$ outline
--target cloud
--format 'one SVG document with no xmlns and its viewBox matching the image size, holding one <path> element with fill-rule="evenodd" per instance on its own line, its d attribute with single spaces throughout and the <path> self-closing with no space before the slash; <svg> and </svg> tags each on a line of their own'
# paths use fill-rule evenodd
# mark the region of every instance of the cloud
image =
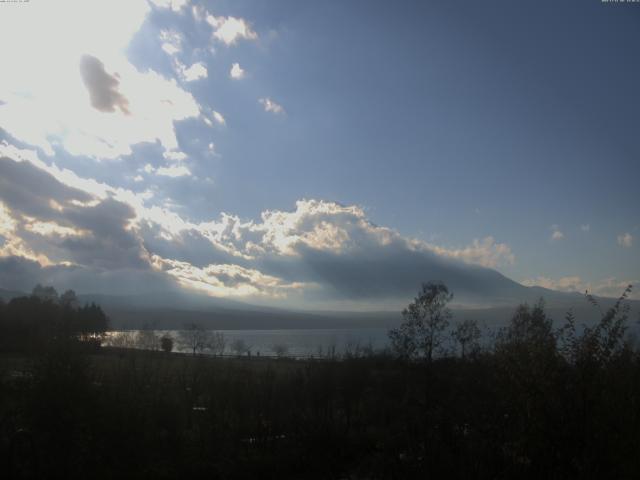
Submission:
<svg viewBox="0 0 640 480">
<path fill-rule="evenodd" d="M 161 167 L 156 170 L 156 172 L 158 175 L 170 177 L 175 178 L 177 177 L 190 176 L 191 174 L 190 170 L 186 166 L 182 165 L 177 166 Z"/>
<path fill-rule="evenodd" d="M 17 162 L 3 157 L 0 161 L 0 200 L 2 204 L 5 229 L 3 234 L 12 248 L 3 254 L 19 255 L 38 261 L 45 265 L 74 264 L 107 269 L 121 268 L 148 269 L 147 255 L 138 236 L 129 228 L 136 212 L 130 205 L 110 197 L 99 199 L 86 192 L 61 183 L 48 173 L 27 162 Z M 5 221 L 8 216 L 12 222 Z"/>
<path fill-rule="evenodd" d="M 633 243 L 633 236 L 629 233 L 628 232 L 623 234 L 618 235 L 617 240 L 618 244 L 623 247 L 628 248 L 632 247 Z"/>
<path fill-rule="evenodd" d="M 205 78 L 207 78 L 208 74 L 207 68 L 203 62 L 198 62 L 187 68 L 181 65 L 180 72 L 181 76 L 185 81 L 190 82 Z"/>
<path fill-rule="evenodd" d="M 0 18 L 0 56 L 3 60 L 3 102 L 0 106 L 0 123 L 9 135 L 27 144 L 39 147 L 48 155 L 53 155 L 56 148 L 62 148 L 72 155 L 87 156 L 99 159 L 112 159 L 131 154 L 133 146 L 145 142 L 159 142 L 165 150 L 174 150 L 179 147 L 175 131 L 175 122 L 198 116 L 201 108 L 190 93 L 182 89 L 174 79 L 168 79 L 152 69 L 141 71 L 131 64 L 124 53 L 134 33 L 140 30 L 149 11 L 149 4 L 144 0 L 122 2 L 80 1 L 71 0 L 65 9 L 52 2 L 34 2 L 24 9 L 7 9 Z M 68 20 L 68 11 L 73 11 L 82 22 Z M 37 38 L 46 38 L 46 42 L 33 42 Z"/>
<path fill-rule="evenodd" d="M 175 12 L 179 12 L 183 8 L 189 3 L 189 0 L 148 0 L 157 7 L 160 8 L 170 9 Z"/>
<path fill-rule="evenodd" d="M 255 40 L 259 37 L 256 32 L 252 30 L 249 24 L 244 19 L 230 16 L 229 17 L 219 16 L 217 17 L 210 14 L 206 16 L 206 21 L 214 28 L 213 37 L 227 45 L 232 45 L 236 43 L 238 39 Z"/>
<path fill-rule="evenodd" d="M 456 293 L 458 299 L 508 296 L 522 287 L 485 266 L 513 263 L 512 249 L 490 237 L 472 242 L 468 247 L 449 248 L 406 237 L 392 229 L 372 224 L 362 207 L 312 199 L 298 201 L 292 211 L 266 210 L 255 220 L 243 220 L 236 216 L 222 213 L 217 219 L 200 222 L 189 221 L 165 205 L 158 205 L 150 192 L 136 193 L 84 178 L 41 161 L 34 152 L 20 150 L 3 143 L 0 152 L 12 156 L 0 162 L 0 202 L 0 235 L 9 239 L 0 255 L 5 257 L 16 256 L 37 262 L 43 267 L 65 266 L 95 272 L 103 279 L 109 271 L 153 271 L 178 284 L 216 295 L 297 301 L 306 297 L 319 303 L 344 299 L 353 302 L 404 301 L 422 281 L 444 280 Z M 144 167 L 147 173 L 176 175 L 189 174 L 185 165 L 178 164 L 167 167 Z"/>
<path fill-rule="evenodd" d="M 584 224 L 580 226 L 581 231 L 585 232 L 589 232 L 590 230 L 590 224 Z"/>
<path fill-rule="evenodd" d="M 264 107 L 265 112 L 270 112 L 276 114 L 281 114 L 285 112 L 283 107 L 267 97 L 261 98 L 257 101 Z"/>
<path fill-rule="evenodd" d="M 226 123 L 226 121 L 222 114 L 217 111 L 213 110 L 212 113 L 213 118 L 217 123 L 221 125 L 225 125 Z"/>
<path fill-rule="evenodd" d="M 608 277 L 591 286 L 591 289 L 587 288 L 589 292 L 598 295 L 612 297 L 619 297 L 627 287 L 627 286 L 632 285 L 638 286 L 639 280 L 620 280 L 613 277 Z M 629 297 L 635 299 L 640 299 L 640 293 L 637 288 Z"/>
<path fill-rule="evenodd" d="M 163 273 L 152 270 L 140 270 L 128 268 L 122 269 L 108 270 L 75 265 L 61 264 L 44 266 L 37 261 L 18 256 L 0 256 L 0 286 L 28 293 L 37 284 L 53 285 L 60 290 L 73 289 L 79 293 L 96 293 L 116 295 L 129 295 L 143 293 L 167 292 L 176 289 L 175 283 Z"/>
<path fill-rule="evenodd" d="M 226 125 L 226 120 L 224 116 L 219 112 L 215 110 L 210 110 L 210 114 L 208 116 L 204 111 L 201 115 L 203 120 L 206 125 L 210 127 L 214 127 L 214 123 L 222 126 Z"/>
<path fill-rule="evenodd" d="M 162 154 L 165 159 L 178 162 L 183 161 L 187 159 L 187 155 L 183 152 L 179 151 L 166 151 Z"/>
<path fill-rule="evenodd" d="M 558 225 L 553 225 L 551 226 L 552 232 L 551 239 L 552 241 L 556 241 L 564 239 L 565 237 L 564 233 L 560 230 Z"/>
<path fill-rule="evenodd" d="M 178 32 L 171 30 L 162 30 L 160 33 L 161 47 L 163 51 L 172 57 L 181 51 L 182 47 L 182 36 Z"/>
<path fill-rule="evenodd" d="M 193 5 L 191 10 L 194 18 L 197 22 L 204 21 L 206 18 L 207 12 L 205 8 L 201 5 Z"/>
<path fill-rule="evenodd" d="M 515 256 L 508 245 L 503 243 L 496 243 L 494 237 L 488 236 L 481 240 L 475 238 L 471 245 L 460 249 L 449 249 L 432 245 L 431 248 L 437 253 L 448 257 L 462 260 L 467 263 L 480 265 L 491 268 L 495 268 L 502 265 L 512 265 L 515 261 Z"/>
<path fill-rule="evenodd" d="M 164 259 L 160 257 L 154 257 L 155 264 L 158 269 L 165 272 L 176 279 L 180 285 L 216 296 L 231 297 L 255 297 L 266 296 L 273 299 L 284 298 L 289 291 L 301 289 L 305 286 L 300 283 L 287 283 L 275 277 L 264 274 L 258 271 L 231 264 L 224 264 L 208 265 L 203 268 L 196 267 L 189 263 Z"/>
<path fill-rule="evenodd" d="M 549 277 L 541 276 L 524 280 L 520 283 L 527 286 L 537 286 L 553 290 L 569 292 L 588 293 L 600 296 L 616 298 L 621 295 L 628 285 L 637 285 L 639 280 L 620 280 L 613 277 L 608 277 L 599 281 L 591 282 L 585 281 L 579 276 L 567 276 L 554 279 Z M 640 293 L 636 290 L 630 298 L 640 299 Z"/>
<path fill-rule="evenodd" d="M 535 278 L 526 279 L 521 282 L 523 285 L 530 286 L 538 286 L 553 290 L 573 292 L 583 292 L 588 288 L 579 276 L 567 276 L 556 279 L 549 278 L 549 277 L 540 276 Z"/>
<path fill-rule="evenodd" d="M 114 112 L 116 108 L 120 109 L 122 113 L 129 115 L 129 102 L 118 90 L 119 81 L 116 76 L 109 75 L 105 70 L 102 62 L 98 59 L 90 55 L 82 55 L 80 62 L 80 70 L 83 81 L 89 92 L 91 104 L 94 108 L 102 112 Z"/>
<path fill-rule="evenodd" d="M 159 225 L 153 236 L 166 238 L 161 259 L 185 262 L 201 270 L 216 261 L 228 264 L 237 264 L 279 279 L 285 284 L 304 285 L 299 289 L 293 289 L 289 293 L 324 295 L 328 298 L 348 298 L 353 299 L 398 297 L 409 293 L 423 280 L 443 280 L 450 284 L 461 296 L 478 295 L 480 291 L 491 290 L 496 283 L 507 285 L 512 283 L 497 273 L 476 265 L 509 262 L 513 260 L 512 253 L 506 245 L 496 243 L 492 238 L 474 242 L 470 247 L 459 249 L 435 247 L 419 240 L 405 238 L 393 230 L 372 224 L 360 207 L 315 200 L 297 201 L 295 210 L 288 212 L 275 210 L 263 212 L 260 221 L 242 221 L 237 216 L 223 214 L 219 220 L 194 224 L 185 224 L 183 229 L 169 231 Z M 171 249 L 170 244 L 181 245 L 180 252 Z M 152 251 L 159 251 L 157 242 Z"/>
<path fill-rule="evenodd" d="M 232 79 L 242 79 L 245 75 L 245 71 L 240 67 L 239 63 L 233 63 L 231 68 L 229 74 Z"/>
<path fill-rule="evenodd" d="M 86 230 L 81 230 L 60 225 L 54 222 L 48 222 L 33 221 L 26 223 L 25 228 L 28 231 L 46 237 L 57 237 L 61 238 L 86 236 L 87 232 Z"/>
<path fill-rule="evenodd" d="M 155 174 L 168 177 L 174 178 L 186 176 L 191 176 L 191 171 L 184 165 L 171 165 L 166 167 L 162 167 L 154 168 L 151 164 L 147 164 L 141 169 L 145 172 L 149 174 Z"/>
</svg>

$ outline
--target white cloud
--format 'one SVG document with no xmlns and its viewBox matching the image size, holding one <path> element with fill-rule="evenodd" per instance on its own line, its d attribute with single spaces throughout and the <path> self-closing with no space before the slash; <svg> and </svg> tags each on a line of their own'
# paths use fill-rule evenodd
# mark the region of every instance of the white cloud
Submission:
<svg viewBox="0 0 640 480">
<path fill-rule="evenodd" d="M 226 120 L 224 116 L 219 112 L 215 110 L 210 110 L 210 117 L 203 111 L 201 115 L 202 119 L 208 127 L 213 127 L 214 123 L 221 125 L 226 125 Z"/>
<path fill-rule="evenodd" d="M 284 113 L 284 108 L 280 105 L 269 98 L 265 97 L 266 98 L 261 98 L 257 101 L 264 107 L 265 112 L 270 112 L 276 114 L 280 114 Z"/>
<path fill-rule="evenodd" d="M 521 283 L 526 286 L 538 286 L 553 290 L 573 292 L 584 292 L 587 288 L 587 284 L 585 284 L 579 276 L 567 276 L 556 279 L 548 278 L 550 277 L 539 276 L 539 277 L 523 280 Z"/>
<path fill-rule="evenodd" d="M 512 265 L 515 261 L 515 256 L 508 245 L 504 243 L 496 243 L 494 237 L 488 236 L 481 240 L 474 239 L 471 245 L 458 249 L 450 249 L 431 245 L 430 248 L 437 253 L 441 255 L 462 260 L 467 263 L 480 265 L 491 268 L 495 268 L 502 265 Z"/>
<path fill-rule="evenodd" d="M 183 165 L 178 166 L 161 167 L 156 170 L 156 172 L 158 175 L 170 177 L 174 178 L 179 177 L 192 175 L 190 171 L 187 167 Z"/>
<path fill-rule="evenodd" d="M 187 68 L 181 65 L 180 72 L 183 79 L 188 82 L 195 81 L 200 79 L 207 78 L 208 74 L 207 68 L 203 62 L 198 62 Z"/>
<path fill-rule="evenodd" d="M 3 242 L 0 245 L 0 257 L 18 256 L 37 261 L 42 265 L 50 265 L 51 261 L 46 255 L 36 252 L 31 248 L 17 235 L 18 223 L 19 218 L 14 218 L 11 211 L 0 201 L 0 234 L 3 238 Z"/>
<path fill-rule="evenodd" d="M 217 123 L 221 125 L 225 125 L 226 123 L 226 121 L 222 114 L 217 111 L 213 110 L 212 115 L 214 119 Z"/>
<path fill-rule="evenodd" d="M 629 233 L 628 232 L 623 234 L 618 235 L 617 240 L 618 244 L 623 247 L 628 248 L 632 247 L 633 243 L 633 236 Z"/>
<path fill-rule="evenodd" d="M 173 122 L 199 116 L 199 107 L 191 94 L 181 89 L 174 80 L 168 80 L 152 70 L 140 72 L 126 58 L 125 49 L 134 33 L 139 30 L 149 10 L 148 2 L 141 0 L 104 2 L 96 0 L 70 0 L 64 9 L 54 2 L 32 2 L 25 8 L 6 9 L 0 17 L 0 56 L 3 60 L 3 102 L 0 106 L 0 125 L 18 140 L 42 148 L 47 155 L 53 155 L 56 145 L 75 155 L 85 155 L 100 159 L 109 159 L 131 154 L 133 145 L 143 142 L 160 142 L 165 149 L 176 149 L 178 145 Z M 88 77 L 88 73 L 101 75 L 101 79 L 112 85 L 116 82 L 118 103 L 98 103 L 103 97 L 95 97 L 96 93 L 104 94 L 106 90 L 95 90 L 96 83 Z M 93 68 L 85 71 L 85 83 L 81 71 L 81 60 L 85 54 L 93 58 Z M 74 11 L 74 18 L 82 18 L 81 22 L 70 19 L 68 11 Z M 33 38 L 46 38 L 45 42 L 34 42 Z"/>
<path fill-rule="evenodd" d="M 190 171 L 185 165 L 173 165 L 166 167 L 160 167 L 154 170 L 157 175 L 170 177 L 174 178 L 192 175 Z"/>
<path fill-rule="evenodd" d="M 591 293 L 604 296 L 613 297 L 619 297 L 627 287 L 627 286 L 632 285 L 638 286 L 639 280 L 619 280 L 612 276 L 598 282 L 587 289 Z M 640 293 L 637 288 L 629 297 L 635 299 L 640 299 Z"/>
<path fill-rule="evenodd" d="M 161 8 L 170 9 L 175 12 L 178 12 L 189 3 L 189 0 L 148 0 L 157 7 Z"/>
<path fill-rule="evenodd" d="M 302 282 L 285 282 L 276 277 L 265 274 L 255 269 L 251 269 L 233 264 L 212 264 L 202 268 L 197 267 L 187 262 L 168 259 L 155 255 L 153 259 L 154 266 L 158 269 L 164 271 L 174 278 L 182 285 L 188 288 L 199 290 L 214 296 L 233 297 L 239 297 L 266 296 L 272 298 L 285 298 L 290 291 L 299 290 L 305 286 Z"/>
<path fill-rule="evenodd" d="M 580 226 L 581 231 L 585 232 L 589 232 L 590 230 L 590 224 L 584 224 Z"/>
<path fill-rule="evenodd" d="M 559 291 L 584 293 L 587 292 L 595 295 L 615 298 L 621 295 L 628 285 L 636 285 L 640 282 L 637 280 L 619 280 L 614 277 L 608 277 L 599 281 L 593 282 L 584 281 L 580 276 L 573 276 L 567 276 L 554 279 L 549 277 L 541 276 L 534 278 L 523 280 L 521 283 L 526 286 L 538 286 L 549 289 Z M 630 298 L 635 298 L 640 299 L 640 292 L 634 291 Z"/>
<path fill-rule="evenodd" d="M 561 240 L 565 238 L 564 232 L 560 231 L 559 226 L 555 224 L 551 226 L 552 231 L 551 240 L 554 241 Z"/>
<path fill-rule="evenodd" d="M 201 21 L 205 20 L 207 14 L 206 10 L 203 6 L 199 5 L 193 5 L 191 10 L 193 16 L 196 21 Z"/>
<path fill-rule="evenodd" d="M 163 51 L 172 57 L 181 51 L 182 47 L 182 38 L 181 34 L 175 31 L 171 30 L 162 30 L 160 33 L 161 47 Z"/>
<path fill-rule="evenodd" d="M 234 79 L 240 79 L 244 77 L 245 75 L 245 71 L 240 67 L 239 63 L 233 63 L 229 73 L 230 77 Z"/>
<path fill-rule="evenodd" d="M 206 15 L 206 21 L 214 28 L 213 37 L 227 45 L 231 45 L 237 42 L 238 39 L 254 40 L 258 38 L 257 33 L 251 29 L 250 25 L 243 19 L 230 16 L 228 17 L 220 16 L 216 17 L 212 15 Z"/>
<path fill-rule="evenodd" d="M 24 225 L 25 230 L 43 236 L 56 236 L 61 238 L 83 236 L 87 234 L 86 231 L 60 225 L 54 222 L 44 222 L 33 220 L 31 220 Z"/>
<path fill-rule="evenodd" d="M 183 161 L 187 159 L 187 155 L 184 152 L 180 151 L 166 151 L 162 154 L 165 159 L 178 162 Z"/>
</svg>

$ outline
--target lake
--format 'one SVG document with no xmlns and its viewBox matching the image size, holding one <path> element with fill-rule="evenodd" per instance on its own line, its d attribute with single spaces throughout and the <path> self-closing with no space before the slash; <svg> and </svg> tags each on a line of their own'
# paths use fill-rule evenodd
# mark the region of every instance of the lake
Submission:
<svg viewBox="0 0 640 480">
<path fill-rule="evenodd" d="M 340 356 L 356 350 L 370 347 L 376 350 L 382 350 L 389 345 L 387 334 L 388 330 L 383 328 L 362 328 L 360 329 L 294 329 L 272 330 L 219 330 L 224 336 L 226 343 L 225 354 L 230 355 L 234 354 L 233 345 L 239 341 L 243 341 L 251 355 L 270 356 L 275 356 L 275 350 L 277 346 L 286 352 L 286 356 L 300 358 L 320 357 L 333 354 Z M 148 331 L 132 330 L 109 332 L 105 341 L 105 345 L 152 349 L 158 347 L 148 332 L 152 332 L 158 337 L 169 334 L 174 340 L 174 351 L 187 351 L 187 348 L 181 348 L 178 340 L 181 330 L 158 330 Z"/>
</svg>

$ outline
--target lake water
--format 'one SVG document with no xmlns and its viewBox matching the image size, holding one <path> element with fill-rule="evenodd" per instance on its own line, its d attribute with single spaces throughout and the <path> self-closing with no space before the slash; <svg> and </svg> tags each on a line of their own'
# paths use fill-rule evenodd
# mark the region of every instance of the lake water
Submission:
<svg viewBox="0 0 640 480">
<path fill-rule="evenodd" d="M 219 330 L 224 336 L 226 345 L 225 354 L 234 355 L 234 346 L 238 341 L 242 341 L 252 355 L 269 356 L 276 356 L 276 347 L 280 347 L 286 352 L 286 356 L 300 358 L 321 357 L 333 354 L 341 356 L 348 352 L 353 352 L 357 349 L 371 348 L 375 350 L 382 350 L 389 345 L 387 334 L 388 330 L 381 328 L 366 328 L 362 329 L 316 329 L 256 330 Z M 154 348 L 153 340 L 145 342 L 145 334 L 135 330 L 109 332 L 104 345 L 117 345 L 138 348 Z M 166 334 L 174 339 L 174 351 L 187 351 L 179 345 L 180 331 L 176 330 L 153 330 L 157 338 Z"/>
</svg>

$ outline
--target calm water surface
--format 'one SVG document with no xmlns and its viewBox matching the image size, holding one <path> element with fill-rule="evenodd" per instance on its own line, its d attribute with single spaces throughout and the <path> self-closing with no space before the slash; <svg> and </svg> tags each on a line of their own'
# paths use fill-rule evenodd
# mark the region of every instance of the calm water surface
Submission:
<svg viewBox="0 0 640 480">
<path fill-rule="evenodd" d="M 275 346 L 283 346 L 287 356 L 296 357 L 310 357 L 325 356 L 333 352 L 337 355 L 342 355 L 346 352 L 370 347 L 377 351 L 389 346 L 387 334 L 388 330 L 383 328 L 366 328 L 364 329 L 308 329 L 260 330 L 218 330 L 223 334 L 226 341 L 225 354 L 234 354 L 232 344 L 238 340 L 242 340 L 253 355 L 270 356 L 275 355 Z M 118 337 L 126 336 L 137 348 L 144 348 L 135 340 L 140 337 L 140 331 L 118 331 L 110 332 L 105 344 L 115 344 Z M 178 342 L 180 330 L 153 330 L 158 337 L 168 333 L 175 341 L 175 351 L 182 351 Z"/>
</svg>

